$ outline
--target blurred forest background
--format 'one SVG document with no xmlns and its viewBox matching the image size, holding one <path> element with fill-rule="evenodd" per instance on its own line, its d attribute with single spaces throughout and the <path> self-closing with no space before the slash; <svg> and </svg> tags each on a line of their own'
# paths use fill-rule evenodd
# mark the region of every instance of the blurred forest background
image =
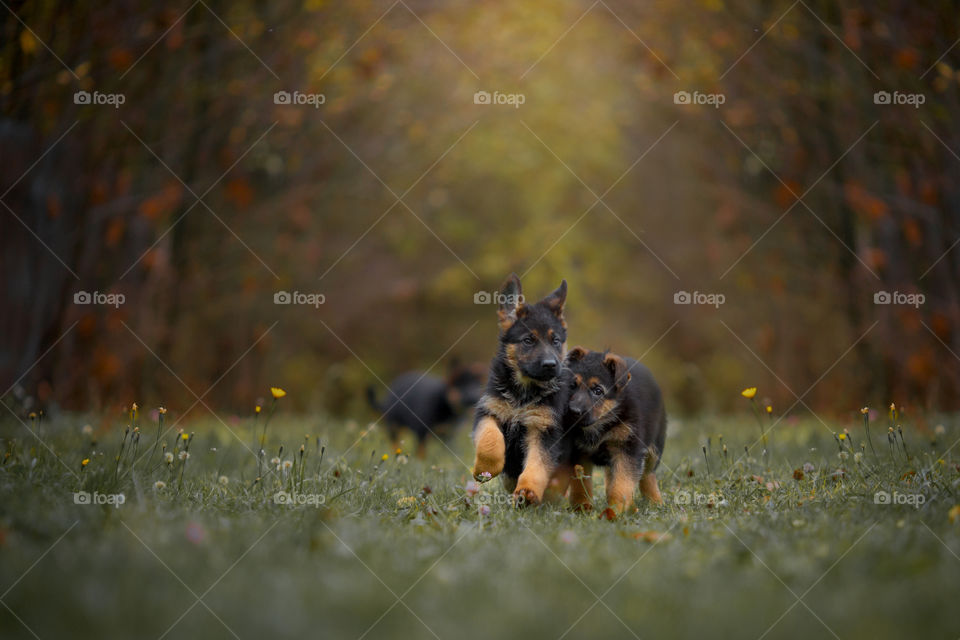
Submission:
<svg viewBox="0 0 960 640">
<path fill-rule="evenodd" d="M 644 357 L 669 393 L 672 413 L 730 410 L 743 386 L 757 385 L 776 407 L 846 412 L 895 400 L 921 411 L 960 406 L 960 129 L 960 27 L 955 2 L 667 1 L 434 2 L 427 0 L 154 3 L 137 0 L 99 2 L 6 1 L 0 11 L 0 241 L 2 245 L 0 387 L 18 384 L 42 406 L 100 410 L 130 403 L 220 409 L 247 413 L 269 384 L 286 387 L 295 408 L 359 412 L 364 385 L 411 368 L 444 368 L 450 356 L 487 361 L 497 339 L 494 307 L 473 302 L 476 292 L 494 290 L 512 270 L 522 275 L 526 295 L 537 298 L 568 279 L 570 342 Z M 320 307 L 273 304 L 276 291 L 323 293 Z M 675 305 L 677 291 L 722 293 L 724 305 Z M 73 304 L 76 291 L 123 294 L 121 306 Z M 324 94 L 321 106 L 274 104 L 277 91 Z M 677 91 L 724 94 L 720 107 L 674 103 Z M 923 305 L 875 305 L 878 291 L 924 294 Z M 474 103 L 476 91 L 524 95 L 522 106 Z M 924 95 L 922 106 L 875 103 L 877 91 Z M 77 91 L 123 95 L 123 105 L 74 103 Z"/>
</svg>

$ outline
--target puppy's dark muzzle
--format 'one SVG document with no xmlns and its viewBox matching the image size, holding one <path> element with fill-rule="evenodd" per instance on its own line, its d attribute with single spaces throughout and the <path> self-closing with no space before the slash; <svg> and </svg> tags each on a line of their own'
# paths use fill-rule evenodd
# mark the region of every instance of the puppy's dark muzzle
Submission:
<svg viewBox="0 0 960 640">
<path fill-rule="evenodd" d="M 540 382 L 546 382 L 556 378 L 559 372 L 559 362 L 555 359 L 547 359 L 538 363 L 538 366 L 527 372 L 528 376 Z"/>
</svg>

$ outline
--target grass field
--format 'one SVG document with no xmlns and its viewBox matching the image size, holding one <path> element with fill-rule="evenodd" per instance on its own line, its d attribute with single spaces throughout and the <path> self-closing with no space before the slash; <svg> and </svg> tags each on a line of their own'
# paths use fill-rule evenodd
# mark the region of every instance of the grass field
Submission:
<svg viewBox="0 0 960 640">
<path fill-rule="evenodd" d="M 388 450 L 382 430 L 314 417 L 286 417 L 281 410 L 268 426 L 261 482 L 253 449 L 264 423 L 248 418 L 189 422 L 186 441 L 173 430 L 163 440 L 167 448 L 153 450 L 158 424 L 145 413 L 137 419 L 141 438 L 128 434 L 117 461 L 128 419 L 70 415 L 19 424 L 10 414 L 0 427 L 5 452 L 0 481 L 0 638 L 207 638 L 301 637 L 346 638 L 703 638 L 958 638 L 960 619 L 953 607 L 960 589 L 960 447 L 949 449 L 960 436 L 955 418 L 945 416 L 942 429 L 921 433 L 908 419 L 891 446 L 883 414 L 871 426 L 875 453 L 866 442 L 859 414 L 825 425 L 817 419 L 778 422 L 769 432 L 767 455 L 756 445 L 761 430 L 751 414 L 723 420 L 673 421 L 659 475 L 665 501 L 611 523 L 552 504 L 517 511 L 508 504 L 498 479 L 478 487 L 468 482 L 471 446 L 466 428 L 457 432 L 446 448 L 433 442 L 425 462 Z M 277 493 L 294 496 L 291 504 L 278 503 Z"/>
</svg>

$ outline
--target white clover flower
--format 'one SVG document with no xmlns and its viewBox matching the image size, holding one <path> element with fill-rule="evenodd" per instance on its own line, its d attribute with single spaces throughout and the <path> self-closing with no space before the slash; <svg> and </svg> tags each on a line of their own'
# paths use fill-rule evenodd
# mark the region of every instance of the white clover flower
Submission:
<svg viewBox="0 0 960 640">
<path fill-rule="evenodd" d="M 174 456 L 171 452 L 167 452 L 164 456 L 165 462 L 168 464 L 172 464 L 174 460 Z"/>
<path fill-rule="evenodd" d="M 227 486 L 229 483 L 229 479 L 226 475 L 221 475 L 218 479 L 219 484 L 223 486 Z"/>
</svg>

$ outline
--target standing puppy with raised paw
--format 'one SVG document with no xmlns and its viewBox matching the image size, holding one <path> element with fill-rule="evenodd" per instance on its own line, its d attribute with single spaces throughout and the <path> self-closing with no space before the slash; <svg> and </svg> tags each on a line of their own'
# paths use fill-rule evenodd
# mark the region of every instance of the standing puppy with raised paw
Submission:
<svg viewBox="0 0 960 640">
<path fill-rule="evenodd" d="M 519 278 L 512 273 L 500 290 L 498 315 L 499 331 L 498 350 L 491 364 L 486 391 L 476 407 L 473 435 L 476 449 L 473 476 L 481 482 L 502 474 L 504 487 L 513 494 L 518 504 L 536 504 L 541 502 L 561 453 L 561 421 L 566 405 L 569 382 L 565 377 L 564 360 L 566 329 L 563 314 L 567 286 L 565 279 L 556 290 L 538 302 L 529 305 L 524 302 Z"/>
</svg>

